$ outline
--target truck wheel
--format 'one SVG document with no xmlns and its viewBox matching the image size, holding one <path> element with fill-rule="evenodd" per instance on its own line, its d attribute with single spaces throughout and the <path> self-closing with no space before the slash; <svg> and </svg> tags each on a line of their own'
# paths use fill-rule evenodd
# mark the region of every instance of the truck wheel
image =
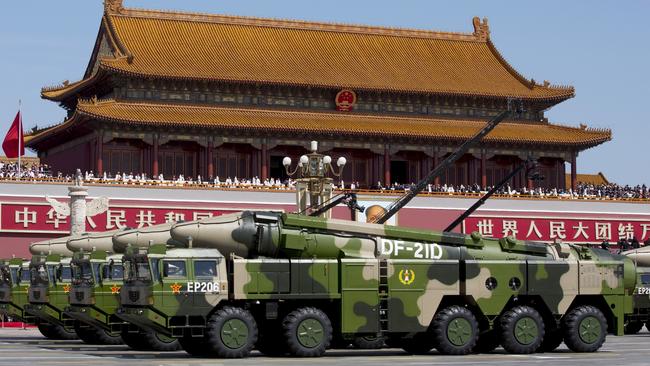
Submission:
<svg viewBox="0 0 650 366">
<path fill-rule="evenodd" d="M 499 337 L 494 330 L 490 330 L 480 334 L 477 342 L 473 350 L 473 353 L 490 353 L 500 346 L 500 341 Z"/>
<path fill-rule="evenodd" d="M 602 312 L 597 307 L 586 305 L 573 308 L 565 317 L 563 324 L 564 341 L 568 348 L 575 352 L 594 352 L 600 348 L 605 341 L 607 330 L 607 322 Z"/>
<path fill-rule="evenodd" d="M 380 349 L 384 347 L 385 343 L 385 337 L 369 336 L 360 336 L 354 338 L 352 343 L 355 348 L 362 349 Z"/>
<path fill-rule="evenodd" d="M 66 330 L 62 325 L 56 325 L 48 323 L 42 323 L 38 325 L 39 331 L 45 336 L 49 339 L 56 340 L 74 340 L 78 339 L 77 334 L 73 331 Z"/>
<path fill-rule="evenodd" d="M 561 330 L 557 329 L 554 329 L 549 331 L 547 330 L 543 340 L 540 346 L 536 352 L 551 352 L 555 350 L 562 344 L 563 340 L 563 336 Z"/>
<path fill-rule="evenodd" d="M 155 351 L 159 351 L 163 352 L 176 351 L 181 349 L 180 342 L 179 344 L 178 339 L 165 336 L 159 333 L 152 331 L 146 330 L 141 332 L 140 337 L 142 337 L 144 344 L 146 348 Z"/>
<path fill-rule="evenodd" d="M 499 329 L 501 344 L 506 351 L 513 354 L 527 354 L 534 353 L 540 346 L 544 338 L 545 331 L 544 322 L 538 311 L 529 306 L 517 306 L 503 313 L 500 319 L 499 324 Z"/>
<path fill-rule="evenodd" d="M 198 337 L 184 336 L 184 337 L 177 339 L 182 349 L 190 355 L 194 357 L 209 357 L 210 355 L 208 348 L 207 343 L 203 337 Z"/>
<path fill-rule="evenodd" d="M 217 357 L 222 358 L 240 358 L 247 357 L 253 348 L 258 338 L 258 329 L 255 320 L 249 311 L 236 307 L 224 307 L 213 314 L 210 318 L 206 327 L 206 332 L 205 337 L 208 349 Z"/>
<path fill-rule="evenodd" d="M 141 333 L 139 332 L 128 332 L 126 329 L 121 332 L 121 337 L 124 343 L 129 347 L 134 350 L 141 351 L 148 351 L 153 350 L 145 343 Z"/>
<path fill-rule="evenodd" d="M 282 327 L 289 353 L 292 355 L 300 357 L 318 357 L 323 355 L 330 344 L 332 336 L 332 326 L 330 321 L 326 314 L 317 308 L 309 307 L 304 307 L 293 311 L 286 316 L 282 323 Z"/>
<path fill-rule="evenodd" d="M 432 334 L 428 332 L 424 333 L 420 333 L 409 339 L 403 339 L 402 344 L 402 349 L 410 354 L 418 355 L 422 355 L 427 354 L 433 349 L 435 345 L 435 341 Z"/>
<path fill-rule="evenodd" d="M 111 334 L 100 328 L 88 325 L 83 325 L 79 322 L 75 320 L 74 326 L 75 332 L 81 340 L 85 343 L 89 344 L 112 345 L 117 345 L 123 343 L 119 335 L 115 335 Z"/>
<path fill-rule="evenodd" d="M 624 334 L 630 335 L 632 334 L 636 334 L 642 329 L 644 324 L 642 322 L 634 321 L 630 321 L 632 322 L 627 322 L 624 326 Z"/>
<path fill-rule="evenodd" d="M 478 339 L 478 323 L 471 311 L 466 308 L 460 306 L 454 305 L 441 310 L 436 315 L 433 320 L 432 327 L 433 342 L 440 353 L 451 355 L 465 355 L 471 353 L 476 344 Z"/>
</svg>

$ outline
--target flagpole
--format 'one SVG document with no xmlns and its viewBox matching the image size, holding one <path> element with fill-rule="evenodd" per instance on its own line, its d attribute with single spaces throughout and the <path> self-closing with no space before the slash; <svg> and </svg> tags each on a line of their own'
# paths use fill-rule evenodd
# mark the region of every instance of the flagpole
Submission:
<svg viewBox="0 0 650 366">
<path fill-rule="evenodd" d="M 19 109 L 18 114 L 19 112 L 18 131 L 18 168 L 17 170 L 18 174 L 17 179 L 20 180 L 21 176 L 20 177 L 21 169 L 21 157 L 22 145 L 21 147 L 22 139 L 22 122 L 21 103 L 21 99 L 19 99 Z"/>
</svg>

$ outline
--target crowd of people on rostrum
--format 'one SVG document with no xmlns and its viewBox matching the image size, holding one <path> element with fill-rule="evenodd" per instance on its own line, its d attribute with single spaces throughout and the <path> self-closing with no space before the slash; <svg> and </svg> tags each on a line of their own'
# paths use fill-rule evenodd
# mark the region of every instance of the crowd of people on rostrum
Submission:
<svg viewBox="0 0 650 366">
<path fill-rule="evenodd" d="M 635 237 L 626 239 L 622 238 L 615 243 L 614 245 L 608 241 L 604 241 L 599 244 L 594 244 L 589 246 L 599 248 L 613 252 L 619 253 L 632 250 L 637 249 L 643 248 L 650 245 L 650 238 L 646 239 L 645 241 L 641 242 Z"/>
<path fill-rule="evenodd" d="M 138 174 L 119 172 L 113 174 L 105 172 L 101 175 L 95 175 L 92 171 L 88 171 L 83 174 L 84 182 L 89 183 L 120 184 L 162 186 L 255 189 L 269 189 L 290 190 L 294 188 L 296 181 L 290 178 L 270 178 L 262 180 L 258 177 L 247 178 L 231 177 L 211 177 L 206 179 L 199 175 L 195 177 L 187 177 L 182 175 L 167 177 L 162 174 L 152 177 L 144 173 Z M 650 187 L 644 184 L 635 186 L 621 185 L 613 183 L 598 185 L 583 183 L 579 183 L 576 190 L 566 189 L 536 187 L 530 190 L 526 187 L 516 188 L 507 185 L 496 191 L 497 195 L 514 197 L 523 196 L 529 197 L 568 198 L 619 199 L 650 199 Z M 51 168 L 46 164 L 22 163 L 20 173 L 20 179 L 26 179 L 36 181 L 45 181 L 72 182 L 75 176 L 59 173 L 53 174 Z M 482 195 L 493 187 L 482 187 L 477 184 L 464 185 L 428 184 L 422 193 L 458 195 Z M 397 193 L 407 191 L 414 188 L 415 184 L 404 184 L 396 183 L 386 186 L 379 182 L 374 185 L 366 186 L 362 185 L 358 182 L 346 182 L 342 180 L 336 183 L 338 189 L 355 190 L 368 190 L 384 192 L 388 191 Z M 0 162 L 0 179 L 14 180 L 18 178 L 17 162 Z"/>
</svg>

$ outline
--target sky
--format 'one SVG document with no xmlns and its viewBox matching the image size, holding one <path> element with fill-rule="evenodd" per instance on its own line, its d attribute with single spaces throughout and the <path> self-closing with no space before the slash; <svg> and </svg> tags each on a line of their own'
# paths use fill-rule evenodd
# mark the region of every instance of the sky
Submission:
<svg viewBox="0 0 650 366">
<path fill-rule="evenodd" d="M 580 174 L 603 172 L 610 181 L 633 185 L 650 182 L 650 125 L 647 117 L 650 110 L 650 27 L 648 20 L 650 1 L 640 0 L 621 1 L 553 0 L 536 1 L 432 0 L 335 0 L 321 1 L 287 0 L 124 0 L 125 7 L 181 10 L 185 11 L 374 25 L 472 33 L 472 16 L 488 17 L 492 41 L 510 64 L 527 78 L 575 87 L 577 96 L 554 107 L 545 113 L 551 122 L 575 126 L 584 123 L 591 127 L 613 129 L 613 140 L 579 154 L 577 167 Z M 25 129 L 59 123 L 64 119 L 66 112 L 55 103 L 40 99 L 40 88 L 59 84 L 64 80 L 76 81 L 81 78 L 88 62 L 97 33 L 103 9 L 102 0 L 68 0 L 62 1 L 22 0 L 4 2 L 0 14 L 0 139 L 4 135 L 15 115 L 21 99 Z"/>
</svg>

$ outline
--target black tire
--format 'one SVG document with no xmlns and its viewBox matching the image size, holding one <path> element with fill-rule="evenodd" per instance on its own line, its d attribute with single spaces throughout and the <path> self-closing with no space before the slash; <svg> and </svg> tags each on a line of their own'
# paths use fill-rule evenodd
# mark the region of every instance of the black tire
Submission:
<svg viewBox="0 0 650 366">
<path fill-rule="evenodd" d="M 400 336 L 396 336 L 392 335 L 394 336 L 388 336 L 386 337 L 384 342 L 387 348 L 403 348 L 404 342 L 404 338 Z"/>
<path fill-rule="evenodd" d="M 141 351 L 148 351 L 152 350 L 149 345 L 145 344 L 144 340 L 140 332 L 129 332 L 126 330 L 122 330 L 121 337 L 124 343 L 129 347 L 134 350 Z"/>
<path fill-rule="evenodd" d="M 408 353 L 415 355 L 421 355 L 428 354 L 435 346 L 435 341 L 431 333 L 428 332 L 424 333 L 420 333 L 409 339 L 402 339 L 402 349 Z"/>
<path fill-rule="evenodd" d="M 141 332 L 140 337 L 142 337 L 145 347 L 150 350 L 164 352 L 168 352 L 180 350 L 181 346 L 178 340 L 179 339 L 167 337 L 153 331 L 146 330 Z"/>
<path fill-rule="evenodd" d="M 352 343 L 355 348 L 362 349 L 380 349 L 384 347 L 385 343 L 385 337 L 367 336 L 359 336 L 354 338 Z"/>
<path fill-rule="evenodd" d="M 206 345 L 210 353 L 220 358 L 242 358 L 248 356 L 258 340 L 258 329 L 255 320 L 249 311 L 236 307 L 224 307 L 213 314 L 208 321 L 205 337 Z"/>
<path fill-rule="evenodd" d="M 587 305 L 582 305 L 573 309 L 566 314 L 563 320 L 563 331 L 564 341 L 568 348 L 575 352 L 594 352 L 598 350 L 605 341 L 607 330 L 607 322 L 605 317 L 599 309 L 593 306 Z"/>
<path fill-rule="evenodd" d="M 556 328 L 557 329 L 549 330 L 547 329 L 542 343 L 536 352 L 551 352 L 555 350 L 562 344 L 563 340 L 563 334 L 561 330 Z"/>
<path fill-rule="evenodd" d="M 73 331 L 66 330 L 62 325 L 56 325 L 48 323 L 42 323 L 38 325 L 39 331 L 45 336 L 49 339 L 56 340 L 75 340 L 79 339 L 76 333 Z"/>
<path fill-rule="evenodd" d="M 538 311 L 531 307 L 523 305 L 524 306 L 517 306 L 505 312 L 499 319 L 499 334 L 502 346 L 508 353 L 517 354 L 530 354 L 536 352 L 542 343 L 545 333 L 545 326 L 542 318 Z"/>
<path fill-rule="evenodd" d="M 473 350 L 474 353 L 489 353 L 493 351 L 500 346 L 500 340 L 495 330 L 490 330 L 480 334 L 476 344 Z"/>
<path fill-rule="evenodd" d="M 92 326 L 82 324 L 76 320 L 74 326 L 75 331 L 78 336 L 83 342 L 87 344 L 108 345 L 118 345 L 123 343 L 120 336 L 111 334 L 102 329 Z"/>
<path fill-rule="evenodd" d="M 457 305 L 453 305 L 439 311 L 435 316 L 432 323 L 432 329 L 433 341 L 437 350 L 442 354 L 453 355 L 465 355 L 471 353 L 477 342 L 478 338 L 478 323 L 475 317 L 469 309 Z"/>
<path fill-rule="evenodd" d="M 630 321 L 632 322 L 627 322 L 624 326 L 624 334 L 628 335 L 635 334 L 636 334 L 643 328 L 644 324 L 642 322 L 634 321 Z"/>
<path fill-rule="evenodd" d="M 288 351 L 290 355 L 301 357 L 317 357 L 322 356 L 330 345 L 332 337 L 332 326 L 330 321 L 326 314 L 319 309 L 312 307 L 304 307 L 293 311 L 284 318 L 282 324 L 282 328 Z"/>
<path fill-rule="evenodd" d="M 210 357 L 211 355 L 207 347 L 207 343 L 203 337 L 195 337 L 185 336 L 178 339 L 179 344 L 183 350 L 193 357 Z"/>
</svg>

